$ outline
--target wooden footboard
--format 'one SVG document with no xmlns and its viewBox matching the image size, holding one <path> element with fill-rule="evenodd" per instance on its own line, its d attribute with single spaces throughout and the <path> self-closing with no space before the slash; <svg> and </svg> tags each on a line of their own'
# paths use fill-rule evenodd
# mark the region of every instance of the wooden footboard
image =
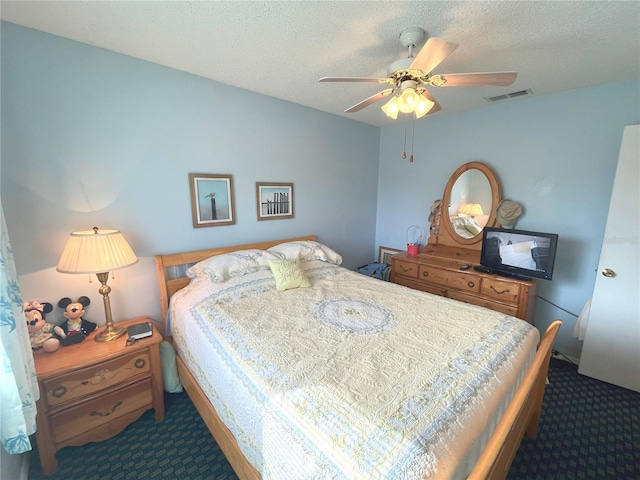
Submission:
<svg viewBox="0 0 640 480">
<path fill-rule="evenodd" d="M 180 357 L 177 356 L 178 373 L 181 382 L 188 395 L 222 451 L 235 472 L 241 480 L 260 480 L 262 475 L 253 467 L 240 450 L 236 440 L 231 432 L 222 421 L 204 393 Z"/>
<path fill-rule="evenodd" d="M 537 436 L 541 411 L 553 342 L 562 322 L 557 319 L 549 326 L 539 342 L 536 355 L 515 395 L 497 426 L 488 443 L 468 478 L 472 480 L 481 479 L 505 479 L 511 465 L 525 432 L 533 439 Z"/>
<path fill-rule="evenodd" d="M 481 479 L 494 480 L 505 479 L 524 434 L 536 438 L 553 342 L 561 324 L 561 320 L 555 320 L 548 328 L 541 339 L 533 362 L 525 374 L 522 382 L 468 478 L 474 480 Z M 261 475 L 242 453 L 231 431 L 226 427 L 184 363 L 178 355 L 177 362 L 179 375 L 181 382 L 202 418 L 234 470 L 241 480 L 260 480 Z M 163 314 L 166 320 L 170 296 L 178 290 L 188 284 L 189 279 L 183 276 L 178 278 L 167 278 L 166 273 L 167 268 L 197 262 L 211 256 L 242 249 L 255 248 L 265 249 L 283 242 L 298 240 L 315 240 L 314 235 L 292 239 L 288 239 L 170 255 L 160 255 L 156 257 Z"/>
</svg>

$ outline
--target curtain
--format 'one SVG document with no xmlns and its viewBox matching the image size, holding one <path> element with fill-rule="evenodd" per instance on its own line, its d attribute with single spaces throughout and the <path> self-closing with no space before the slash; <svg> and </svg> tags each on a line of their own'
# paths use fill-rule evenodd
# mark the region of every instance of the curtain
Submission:
<svg viewBox="0 0 640 480">
<path fill-rule="evenodd" d="M 17 454 L 31 450 L 29 436 L 36 431 L 36 402 L 39 397 L 39 392 L 33 357 L 22 304 L 13 255 L 8 236 L 2 205 L 0 204 L 1 227 L 0 236 L 0 357 L 2 361 L 0 368 L 0 440 L 4 449 L 10 454 Z"/>
</svg>

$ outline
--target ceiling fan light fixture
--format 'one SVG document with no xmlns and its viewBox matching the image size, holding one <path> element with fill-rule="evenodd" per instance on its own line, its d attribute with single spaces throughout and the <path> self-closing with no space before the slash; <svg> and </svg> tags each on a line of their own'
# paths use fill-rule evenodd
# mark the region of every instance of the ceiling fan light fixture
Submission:
<svg viewBox="0 0 640 480">
<path fill-rule="evenodd" d="M 386 115 L 394 120 L 397 119 L 399 111 L 397 96 L 393 96 L 386 104 L 381 107 L 381 108 Z"/>
<path fill-rule="evenodd" d="M 425 96 L 424 91 L 420 93 L 418 102 L 415 111 L 416 120 L 420 118 L 428 113 L 434 105 L 434 102 L 429 99 Z"/>
<path fill-rule="evenodd" d="M 398 99 L 398 107 L 401 112 L 406 113 L 410 113 L 415 111 L 418 104 L 419 98 L 414 88 L 409 87 L 404 89 L 400 95 Z"/>
</svg>

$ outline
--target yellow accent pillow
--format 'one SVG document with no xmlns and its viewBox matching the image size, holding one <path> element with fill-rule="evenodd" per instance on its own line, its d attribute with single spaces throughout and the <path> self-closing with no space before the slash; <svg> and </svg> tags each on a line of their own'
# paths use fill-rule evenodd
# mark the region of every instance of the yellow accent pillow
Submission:
<svg viewBox="0 0 640 480">
<path fill-rule="evenodd" d="M 276 289 L 279 291 L 283 291 L 300 287 L 305 288 L 312 286 L 300 266 L 300 263 L 298 259 L 291 260 L 285 259 L 282 260 L 268 260 L 269 266 L 275 278 L 276 284 Z"/>
</svg>

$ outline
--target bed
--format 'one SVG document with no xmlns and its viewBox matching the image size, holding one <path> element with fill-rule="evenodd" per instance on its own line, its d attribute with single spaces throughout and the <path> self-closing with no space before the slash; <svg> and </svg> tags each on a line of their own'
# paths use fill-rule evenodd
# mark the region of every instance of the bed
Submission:
<svg viewBox="0 0 640 480">
<path fill-rule="evenodd" d="M 180 381 L 240 479 L 281 478 L 504 478 L 524 433 L 536 437 L 552 343 L 561 322 L 554 322 L 542 337 L 526 322 L 478 307 L 373 279 L 340 267 L 341 256 L 310 236 L 237 246 L 156 256 L 166 337 L 175 345 Z"/>
</svg>

